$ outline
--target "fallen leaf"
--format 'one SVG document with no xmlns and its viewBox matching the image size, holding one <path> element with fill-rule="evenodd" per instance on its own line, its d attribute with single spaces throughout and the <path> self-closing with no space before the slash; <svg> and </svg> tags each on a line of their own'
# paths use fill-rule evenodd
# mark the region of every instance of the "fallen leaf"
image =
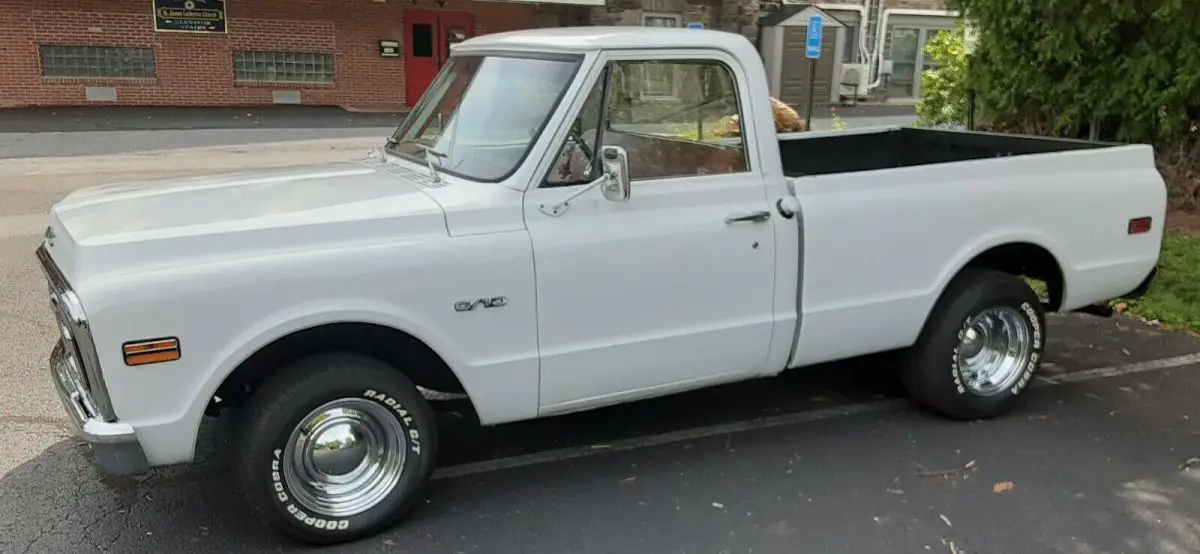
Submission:
<svg viewBox="0 0 1200 554">
<path fill-rule="evenodd" d="M 1014 483 L 1010 481 L 1004 481 L 995 483 L 992 489 L 994 493 L 999 494 L 1005 493 L 1014 490 Z"/>
<path fill-rule="evenodd" d="M 1113 310 L 1118 313 L 1122 313 L 1128 310 L 1128 305 L 1125 303 L 1118 303 L 1113 306 Z"/>
</svg>

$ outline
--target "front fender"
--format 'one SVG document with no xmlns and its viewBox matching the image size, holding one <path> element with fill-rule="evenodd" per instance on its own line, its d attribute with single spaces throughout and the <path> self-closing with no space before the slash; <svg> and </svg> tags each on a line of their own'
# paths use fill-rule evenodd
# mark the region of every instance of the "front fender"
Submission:
<svg viewBox="0 0 1200 554">
<path fill-rule="evenodd" d="M 330 323 L 359 322 L 391 327 L 420 339 L 443 359 L 464 386 L 484 424 L 535 418 L 538 404 L 537 320 L 531 247 L 523 231 L 393 244 L 387 242 L 275 255 L 120 276 L 94 285 L 91 294 L 108 302 L 96 302 L 95 328 L 104 370 L 118 418 L 134 427 L 152 465 L 186 462 L 193 456 L 196 434 L 207 405 L 224 380 L 247 358 L 277 339 L 306 328 Z M 174 336 L 180 339 L 182 356 L 178 361 L 137 367 L 124 366 L 118 346 L 124 342 L 153 336 Z M 506 296 L 504 308 L 457 313 L 453 304 L 473 296 Z"/>
</svg>

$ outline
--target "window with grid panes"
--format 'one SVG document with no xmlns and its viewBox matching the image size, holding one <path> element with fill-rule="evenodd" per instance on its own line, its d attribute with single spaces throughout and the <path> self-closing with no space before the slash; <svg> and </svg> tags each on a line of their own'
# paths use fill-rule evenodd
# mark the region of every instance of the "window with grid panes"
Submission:
<svg viewBox="0 0 1200 554">
<path fill-rule="evenodd" d="M 334 83 L 334 55 L 327 53 L 276 52 L 263 51 L 234 51 L 235 80 L 240 81 L 271 82 L 306 83 Z"/>
<path fill-rule="evenodd" d="M 152 48 L 75 45 L 39 45 L 39 55 L 43 77 L 105 78 L 154 78 L 156 74 L 155 56 Z"/>
<path fill-rule="evenodd" d="M 677 77 L 674 72 L 674 67 L 667 64 L 642 64 L 638 67 L 642 72 L 640 94 L 644 97 L 676 97 L 676 89 Z M 647 12 L 642 15 L 643 26 L 677 28 L 682 26 L 682 16 L 678 14 L 653 13 Z"/>
</svg>

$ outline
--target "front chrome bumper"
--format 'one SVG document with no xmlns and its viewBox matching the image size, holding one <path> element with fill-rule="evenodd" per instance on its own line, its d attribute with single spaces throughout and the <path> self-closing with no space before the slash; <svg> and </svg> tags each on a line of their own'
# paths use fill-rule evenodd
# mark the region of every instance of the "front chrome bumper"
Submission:
<svg viewBox="0 0 1200 554">
<path fill-rule="evenodd" d="M 93 461 L 102 473 L 113 475 L 130 475 L 145 472 L 149 467 L 145 454 L 131 425 L 119 422 L 106 422 L 91 411 L 90 403 L 86 389 L 70 369 L 65 344 L 60 339 L 51 353 L 49 366 L 53 383 L 66 412 L 75 436 L 87 443 L 95 454 Z"/>
</svg>

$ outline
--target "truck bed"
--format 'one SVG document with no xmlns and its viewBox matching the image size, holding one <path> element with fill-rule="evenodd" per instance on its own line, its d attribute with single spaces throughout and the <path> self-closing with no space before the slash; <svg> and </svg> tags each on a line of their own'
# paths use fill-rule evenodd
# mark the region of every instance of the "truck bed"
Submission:
<svg viewBox="0 0 1200 554">
<path fill-rule="evenodd" d="M 789 177 L 798 177 L 874 170 L 1012 156 L 1113 147 L 1116 143 L 979 132 L 923 129 L 907 127 L 886 127 L 869 129 L 780 134 L 779 144 L 784 174 Z"/>
</svg>

